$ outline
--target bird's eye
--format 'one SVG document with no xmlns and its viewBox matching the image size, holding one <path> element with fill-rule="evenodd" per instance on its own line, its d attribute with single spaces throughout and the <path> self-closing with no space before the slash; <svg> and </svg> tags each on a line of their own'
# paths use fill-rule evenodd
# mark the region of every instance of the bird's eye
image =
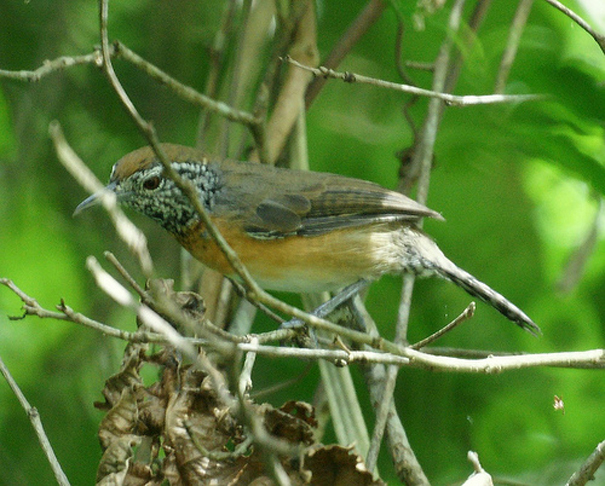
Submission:
<svg viewBox="0 0 605 486">
<path fill-rule="evenodd" d="M 159 176 L 154 176 L 147 179 L 143 182 L 143 187 L 148 190 L 154 190 L 158 188 L 160 184 L 161 180 Z"/>
</svg>

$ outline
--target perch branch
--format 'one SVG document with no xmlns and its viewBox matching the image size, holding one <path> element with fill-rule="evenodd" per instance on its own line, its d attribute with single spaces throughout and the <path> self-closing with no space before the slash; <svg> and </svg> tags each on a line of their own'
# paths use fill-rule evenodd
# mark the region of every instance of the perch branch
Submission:
<svg viewBox="0 0 605 486">
<path fill-rule="evenodd" d="M 498 94 L 480 95 L 468 95 L 460 96 L 433 90 L 429 90 L 410 85 L 392 82 L 349 72 L 338 72 L 321 66 L 316 68 L 299 63 L 286 55 L 283 60 L 302 69 L 309 71 L 318 77 L 338 79 L 348 83 L 361 83 L 398 91 L 414 95 L 438 99 L 452 106 L 464 107 L 468 106 L 490 104 L 496 104 L 533 101 L 545 99 L 547 96 L 540 94 L 531 94 L 509 95 Z"/>
</svg>

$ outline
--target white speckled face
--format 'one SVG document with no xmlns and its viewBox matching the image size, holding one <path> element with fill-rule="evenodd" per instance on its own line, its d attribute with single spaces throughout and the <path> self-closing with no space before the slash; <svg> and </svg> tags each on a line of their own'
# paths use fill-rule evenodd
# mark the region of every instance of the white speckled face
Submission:
<svg viewBox="0 0 605 486">
<path fill-rule="evenodd" d="M 187 198 L 171 179 L 164 177 L 162 167 L 158 162 L 143 169 L 139 170 L 122 180 L 113 180 L 116 171 L 115 166 L 112 172 L 112 182 L 116 184 L 115 191 L 121 203 L 155 220 L 171 233 L 178 234 L 195 222 L 198 218 L 195 212 Z M 173 168 L 185 179 L 193 182 L 198 191 L 200 199 L 206 208 L 211 210 L 214 204 L 216 194 L 221 188 L 220 178 L 211 165 L 191 162 L 172 163 Z"/>
</svg>

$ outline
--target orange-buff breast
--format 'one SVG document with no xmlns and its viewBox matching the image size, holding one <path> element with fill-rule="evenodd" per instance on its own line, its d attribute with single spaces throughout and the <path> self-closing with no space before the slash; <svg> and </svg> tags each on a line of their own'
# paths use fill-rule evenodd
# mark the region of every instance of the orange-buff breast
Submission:
<svg viewBox="0 0 605 486">
<path fill-rule="evenodd" d="M 386 228 L 382 232 L 372 225 L 366 228 L 358 228 L 338 230 L 314 237 L 293 236 L 271 239 L 257 239 L 234 229 L 234 225 L 217 222 L 217 226 L 223 236 L 236 253 L 260 286 L 267 289 L 295 292 L 316 292 L 335 289 L 353 283 L 361 278 L 374 279 L 385 273 L 396 271 L 395 256 L 384 250 L 392 245 L 393 231 Z M 213 238 L 206 232 L 201 224 L 184 237 L 178 238 L 180 243 L 197 259 L 209 267 L 229 276 L 234 276 L 234 271 Z"/>
</svg>

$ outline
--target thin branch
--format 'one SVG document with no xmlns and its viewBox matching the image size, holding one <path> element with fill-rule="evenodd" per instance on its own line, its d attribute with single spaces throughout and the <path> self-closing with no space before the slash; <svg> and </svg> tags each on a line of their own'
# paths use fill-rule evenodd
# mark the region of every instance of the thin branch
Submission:
<svg viewBox="0 0 605 486">
<path fill-rule="evenodd" d="M 390 453 L 399 478 L 408 484 L 415 485 L 428 485 L 429 482 L 413 451 L 392 397 L 391 396 L 386 426 Z M 362 367 L 373 406 L 378 408 L 383 395 L 386 369 L 384 365 L 377 364 Z M 359 295 L 355 295 L 351 301 L 350 307 L 355 317 L 352 322 L 365 332 L 371 335 L 378 335 L 377 326 L 363 304 Z"/>
<path fill-rule="evenodd" d="M 251 83 L 257 74 L 261 63 L 259 56 L 252 54 L 258 52 L 259 44 L 263 42 L 265 36 L 260 33 L 266 34 L 269 23 L 273 17 L 275 6 L 270 3 L 264 4 L 264 8 L 258 6 L 254 11 L 254 21 L 251 22 L 252 0 L 246 0 L 241 3 L 238 14 L 239 20 L 239 27 L 235 32 L 231 32 L 228 38 L 232 44 L 230 48 L 235 54 L 229 69 L 224 70 L 226 89 L 225 97 L 231 106 L 241 106 L 247 92 L 253 89 Z M 223 120 L 219 131 L 220 135 L 212 152 L 221 157 L 228 157 L 230 149 L 231 126 Z M 219 66 L 215 64 L 209 74 L 218 77 L 218 70 Z M 201 131 L 198 135 L 198 142 L 204 143 L 204 137 Z M 219 37 L 223 38 L 225 43 L 225 32 L 220 32 Z M 242 137 L 241 143 L 247 142 L 246 137 Z M 265 114 L 263 109 L 263 115 L 260 119 L 262 124 Z M 262 148 L 266 150 L 265 143 Z M 260 151 L 260 145 L 256 149 Z M 266 160 L 262 156 L 260 160 Z"/>
<path fill-rule="evenodd" d="M 465 0 L 457 0 L 452 7 L 449 18 L 448 27 L 448 33 L 442 44 L 435 62 L 432 90 L 440 96 L 433 96 L 429 102 L 426 118 L 412 158 L 412 167 L 416 167 L 419 175 L 417 189 L 417 199 L 419 203 L 426 204 L 428 197 L 428 193 L 434 150 L 438 129 L 444 109 L 444 100 L 441 96 L 446 89 L 451 52 L 454 44 L 454 36 L 460 28 Z M 376 414 L 376 420 L 370 448 L 366 462 L 368 469 L 373 470 L 376 464 L 392 400 L 399 368 L 390 365 L 387 369 L 383 392 Z M 403 276 L 403 286 L 396 326 L 396 333 L 395 344 L 402 344 L 407 342 L 407 332 L 412 295 L 415 279 L 413 273 Z M 420 484 L 425 482 L 427 478 L 419 477 Z M 417 225 L 422 228 L 422 220 Z"/>
<path fill-rule="evenodd" d="M 223 102 L 215 100 L 176 80 L 160 69 L 147 61 L 121 43 L 116 41 L 113 45 L 116 54 L 125 60 L 129 62 L 152 78 L 171 89 L 177 96 L 186 101 L 205 109 L 214 111 L 228 120 L 242 124 L 249 129 L 258 148 L 264 145 L 264 125 L 262 119 L 247 112 L 234 108 Z"/>
<path fill-rule="evenodd" d="M 156 333 L 139 330 L 133 333 L 115 328 L 89 318 L 81 313 L 76 312 L 62 301 L 57 307 L 60 312 L 54 312 L 41 307 L 37 300 L 23 292 L 11 279 L 0 278 L 0 285 L 6 286 L 18 296 L 24 304 L 23 309 L 26 316 L 34 316 L 44 319 L 51 319 L 67 321 L 93 329 L 107 336 L 134 343 L 149 343 L 168 344 L 168 339 L 164 336 Z M 299 333 L 296 329 L 281 329 L 260 334 L 245 336 L 237 336 L 215 327 L 211 322 L 204 322 L 204 329 L 228 341 L 235 343 L 249 342 L 252 338 L 257 339 L 259 343 L 290 341 Z M 186 338 L 190 343 L 195 346 L 208 344 L 208 339 Z M 10 317 L 11 320 L 18 320 L 25 316 Z"/>
<path fill-rule="evenodd" d="M 472 301 L 463 312 L 451 322 L 436 332 L 424 339 L 412 345 L 411 348 L 417 350 L 429 345 L 462 323 L 472 318 L 474 314 L 476 308 L 476 304 Z"/>
<path fill-rule="evenodd" d="M 267 163 L 274 164 L 286 145 L 293 128 L 305 106 L 304 99 L 305 93 L 313 77 L 307 72 L 290 67 L 282 80 L 278 96 L 273 107 L 271 115 L 267 123 Z M 289 49 L 290 55 L 306 65 L 317 65 L 319 61 L 319 55 L 317 47 L 315 7 L 313 1 L 299 2 L 299 8 L 304 9 L 296 24 Z"/>
<path fill-rule="evenodd" d="M 105 257 L 137 293 L 141 299 L 146 300 L 150 299 L 147 293 L 143 288 L 142 289 L 136 281 L 128 272 L 122 264 L 118 260 L 113 253 L 109 251 L 105 251 L 104 254 Z"/>
<path fill-rule="evenodd" d="M 566 294 L 576 287 L 584 272 L 587 262 L 593 254 L 597 242 L 601 233 L 603 216 L 605 215 L 605 201 L 599 197 L 598 206 L 593 222 L 587 235 L 575 251 L 570 256 L 567 261 L 559 279 L 556 284 L 556 287 L 559 292 Z"/>
<path fill-rule="evenodd" d="M 239 389 L 239 393 L 243 396 L 248 393 L 252 386 L 252 371 L 256 360 L 257 352 L 254 348 L 259 346 L 258 339 L 252 338 L 249 344 L 251 345 L 251 349 L 248 349 L 239 377 L 238 385 Z M 238 346 L 238 350 L 244 350 Z"/>
<path fill-rule="evenodd" d="M 528 354 L 524 352 L 505 352 L 490 350 L 467 349 L 448 347 L 428 347 L 420 349 L 424 352 L 440 356 L 447 356 L 470 359 L 482 359 L 491 356 L 518 356 Z"/>
<path fill-rule="evenodd" d="M 291 58 L 286 56 L 284 61 L 311 72 L 316 76 L 320 77 L 338 79 L 348 83 L 361 83 L 398 91 L 414 95 L 438 99 L 452 106 L 464 107 L 476 105 L 509 103 L 533 101 L 545 99 L 546 95 L 536 94 L 506 95 L 499 94 L 481 95 L 468 95 L 460 96 L 433 90 L 428 90 L 405 84 L 396 83 L 349 72 L 338 72 L 322 66 L 316 68 L 299 63 Z"/>
<path fill-rule="evenodd" d="M 126 288 L 122 286 L 119 282 L 103 269 L 95 258 L 91 256 L 87 258 L 86 266 L 94 277 L 98 287 L 102 290 L 121 306 L 132 309 L 143 322 L 156 332 L 164 336 L 174 346 L 195 361 L 197 353 L 194 347 L 182 336 L 165 320 L 148 306 L 137 302 Z"/>
<path fill-rule="evenodd" d="M 244 111 L 236 109 L 223 102 L 215 100 L 176 80 L 157 67 L 147 61 L 118 41 L 111 46 L 107 46 L 106 55 L 110 58 L 119 57 L 129 62 L 152 78 L 171 89 L 180 98 L 204 109 L 215 112 L 228 120 L 243 124 L 250 130 L 260 153 L 263 153 L 264 137 L 264 126 L 262 118 Z M 91 64 L 102 68 L 104 64 L 103 50 L 96 50 L 91 53 L 79 56 L 62 56 L 52 60 L 44 61 L 43 65 L 34 70 L 23 70 L 13 71 L 0 69 L 0 78 L 29 82 L 37 82 L 44 77 L 74 66 Z"/>
<path fill-rule="evenodd" d="M 311 359 L 322 359 L 328 361 L 337 362 L 341 365 L 349 365 L 354 363 L 367 364 L 371 363 L 392 364 L 398 366 L 403 366 L 408 363 L 408 359 L 390 354 L 367 351 L 315 349 L 284 347 L 265 346 L 249 342 L 237 344 L 238 349 L 247 352 L 255 352 L 266 357 L 277 358 L 297 358 L 306 360 Z"/>
<path fill-rule="evenodd" d="M 430 72 L 434 70 L 434 64 L 432 63 L 417 61 L 410 60 L 406 60 L 404 64 L 406 68 L 421 71 L 425 71 Z"/>
<path fill-rule="evenodd" d="M 264 346 L 262 343 L 281 340 L 292 335 L 292 330 L 284 329 L 256 335 L 240 336 L 228 335 L 242 352 L 251 351 L 273 358 L 297 357 L 303 359 L 319 358 L 348 364 L 353 363 L 371 363 L 392 364 L 438 371 L 493 374 L 509 370 L 544 366 L 574 369 L 605 369 L 605 350 L 601 349 L 573 352 L 534 354 L 498 354 L 486 351 L 448 350 L 451 355 L 433 354 L 438 349 L 415 350 L 410 347 L 401 348 L 402 352 L 396 354 L 365 351 L 347 351 Z M 26 294 L 9 279 L 0 278 L 0 285 L 6 286 L 18 296 L 24 303 L 25 314 L 45 318 L 64 320 L 89 327 L 107 335 L 132 342 L 144 342 L 165 343 L 170 342 L 166 336 L 155 333 L 137 331 L 133 333 L 119 330 L 90 319 L 74 311 L 63 303 L 59 307 L 63 313 L 49 311 L 41 307 L 36 300 Z M 129 306 L 134 302 L 123 287 L 117 293 L 110 289 L 112 294 Z M 192 338 L 180 338 L 193 346 L 207 345 L 215 347 L 215 343 L 210 342 L 206 339 Z M 467 352 L 479 358 L 472 359 L 454 357 Z M 109 277 L 103 286 L 112 286 L 111 277 L 107 274 L 101 278 Z M 259 344 L 255 345 L 250 343 L 250 339 L 257 339 Z"/>
<path fill-rule="evenodd" d="M 586 351 L 503 356 L 491 356 L 481 359 L 465 359 L 434 355 L 415 350 L 407 347 L 404 355 L 410 359 L 409 366 L 422 368 L 434 371 L 441 371 L 471 373 L 498 374 L 504 371 L 543 366 L 573 368 L 583 368 L 587 366 L 601 369 L 605 368 L 605 349 L 598 349 Z"/>
<path fill-rule="evenodd" d="M 388 417 L 391 411 L 391 405 L 393 402 L 393 395 L 396 384 L 396 378 L 400 367 L 391 365 L 386 368 L 386 374 L 376 412 L 375 422 L 373 432 L 366 460 L 366 467 L 371 471 L 375 469 Z"/>
<path fill-rule="evenodd" d="M 566 484 L 566 486 L 583 486 L 593 479 L 594 481 L 594 475 L 605 459 L 605 440 L 604 442 L 599 443 L 593 452 L 582 465 L 581 468 L 572 475 Z"/>
<path fill-rule="evenodd" d="M 2 359 L 0 357 L 0 372 L 4 377 L 12 391 L 17 398 L 21 406 L 26 413 L 32 425 L 40 443 L 41 447 L 49 462 L 58 483 L 62 486 L 70 486 L 69 481 L 62 468 L 55 454 L 51 444 L 45 432 L 38 410 L 30 404 L 9 371 Z"/>
<path fill-rule="evenodd" d="M 520 40 L 529 16 L 534 0 L 520 0 L 510 28 L 507 44 L 502 57 L 495 84 L 494 92 L 500 94 L 504 92 L 507 80 L 519 46 Z"/>
<path fill-rule="evenodd" d="M 82 325 L 102 333 L 107 336 L 120 339 L 131 342 L 166 342 L 166 339 L 162 336 L 150 333 L 132 333 L 115 328 L 91 319 L 79 313 L 75 312 L 62 301 L 57 307 L 60 312 L 54 312 L 46 309 L 40 306 L 36 299 L 32 298 L 15 285 L 10 279 L 0 278 L 0 284 L 6 286 L 18 296 L 24 304 L 23 308 L 26 316 L 29 315 L 36 316 L 43 319 L 47 318 L 71 322 Z M 11 317 L 12 321 L 18 318 Z"/>
<path fill-rule="evenodd" d="M 37 82 L 42 78 L 49 75 L 66 69 L 73 66 L 89 64 L 93 64 L 100 67 L 102 62 L 99 50 L 89 54 L 78 56 L 64 56 L 51 60 L 47 60 L 43 62 L 42 66 L 34 70 L 22 70 L 16 71 L 4 70 L 0 70 L 0 78 L 4 78 L 22 81 L 33 82 Z"/>
<path fill-rule="evenodd" d="M 567 7 L 562 4 L 557 0 L 545 0 L 550 4 L 562 12 L 570 18 L 575 22 L 583 29 L 591 35 L 597 43 L 605 55 L 605 35 L 601 34 L 597 32 L 582 18 L 577 14 Z"/>
<path fill-rule="evenodd" d="M 463 31 L 459 33 L 463 45 L 455 54 L 455 58 L 451 64 L 443 91 L 449 93 L 453 92 L 455 86 L 459 78 L 463 66 L 467 58 L 462 51 L 467 53 L 471 51 L 478 38 L 477 34 L 486 17 L 489 10 L 494 0 L 478 0 L 475 4 L 472 12 L 469 17 L 467 26 Z"/>
<path fill-rule="evenodd" d="M 469 477 L 461 486 L 493 486 L 494 484 L 493 480 L 490 474 L 486 472 L 480 463 L 478 453 L 473 451 L 468 451 L 467 456 L 468 460 L 473 465 L 474 471 Z"/>
<path fill-rule="evenodd" d="M 58 159 L 80 185 L 92 193 L 100 193 L 100 199 L 115 227 L 118 234 L 128 247 L 137 257 L 142 270 L 145 276 L 150 277 L 153 271 L 153 263 L 148 250 L 146 237 L 124 214 L 117 204 L 116 197 L 111 191 L 103 191 L 104 187 L 92 172 L 82 161 L 69 145 L 64 136 L 60 125 L 56 120 L 49 124 L 49 132 L 54 143 Z"/>
<path fill-rule="evenodd" d="M 168 343 L 168 339 L 160 334 L 140 331 L 134 333 L 117 329 L 89 318 L 83 314 L 75 312 L 72 308 L 66 305 L 63 300 L 57 307 L 62 314 L 45 312 L 42 308 L 35 309 L 31 308 L 26 310 L 28 314 L 37 316 L 41 318 L 50 318 L 67 320 L 76 324 L 79 324 L 97 331 L 107 336 L 116 338 L 133 343 L 143 342 Z"/>
<path fill-rule="evenodd" d="M 388 3 L 383 0 L 370 0 L 361 12 L 350 25 L 347 30 L 335 45 L 323 64 L 327 68 L 332 69 L 339 65 L 344 58 L 359 41 L 372 25 L 380 18 Z M 309 108 L 325 84 L 327 78 L 323 77 L 317 77 L 309 86 L 305 98 L 306 107 Z"/>
</svg>

